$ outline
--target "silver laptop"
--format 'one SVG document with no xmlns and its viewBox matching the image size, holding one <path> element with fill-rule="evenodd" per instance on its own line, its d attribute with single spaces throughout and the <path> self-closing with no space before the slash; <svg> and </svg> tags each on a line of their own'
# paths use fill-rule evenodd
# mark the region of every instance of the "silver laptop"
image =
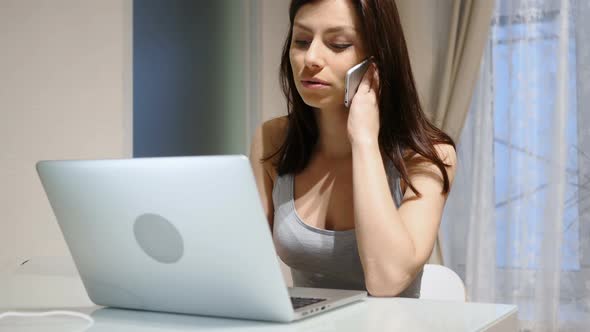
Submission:
<svg viewBox="0 0 590 332">
<path fill-rule="evenodd" d="M 287 288 L 281 272 L 268 223 L 264 214 L 248 158 L 242 155 L 224 156 L 145 158 L 110 160 L 42 161 L 37 164 L 37 169 L 50 203 L 90 299 L 98 305 L 134 309 L 261 320 L 287 322 L 314 315 L 364 298 L 368 293 L 359 291 L 306 288 Z"/>
</svg>

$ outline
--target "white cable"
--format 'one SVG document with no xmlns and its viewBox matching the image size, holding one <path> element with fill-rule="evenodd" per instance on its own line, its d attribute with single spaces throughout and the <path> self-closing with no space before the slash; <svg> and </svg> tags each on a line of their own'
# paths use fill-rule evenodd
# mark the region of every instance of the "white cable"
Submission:
<svg viewBox="0 0 590 332">
<path fill-rule="evenodd" d="M 89 323 L 82 329 L 79 331 L 83 331 L 91 327 L 94 323 L 94 319 L 90 316 L 79 312 L 54 310 L 55 311 L 35 312 L 23 312 L 9 311 L 0 313 L 0 320 L 6 317 L 11 317 L 9 316 L 18 317 L 35 317 L 60 316 L 71 316 L 84 319 Z"/>
</svg>

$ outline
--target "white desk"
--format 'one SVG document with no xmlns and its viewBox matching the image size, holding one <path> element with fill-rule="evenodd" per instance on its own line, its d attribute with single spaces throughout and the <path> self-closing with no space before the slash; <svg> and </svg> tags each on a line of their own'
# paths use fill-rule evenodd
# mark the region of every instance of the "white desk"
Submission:
<svg viewBox="0 0 590 332">
<path fill-rule="evenodd" d="M 336 331 L 340 332 L 353 331 L 369 332 L 374 331 L 443 331 L 447 332 L 470 331 L 517 331 L 517 307 L 512 305 L 435 301 L 400 298 L 371 298 L 320 315 L 289 324 L 285 324 L 229 319 L 112 309 L 95 306 L 90 302 L 78 277 L 72 273 L 46 271 L 42 274 L 24 269 L 23 271 L 0 271 L 0 312 L 16 310 L 72 310 L 90 314 L 95 320 L 95 324 L 86 329 L 87 322 L 79 318 L 63 316 L 36 318 L 8 317 L 0 320 L 0 332 L 44 331 L 77 332 L 81 331 L 110 332 L 125 331 L 129 332 L 140 331 L 267 331 L 285 332 L 298 331 Z"/>
</svg>

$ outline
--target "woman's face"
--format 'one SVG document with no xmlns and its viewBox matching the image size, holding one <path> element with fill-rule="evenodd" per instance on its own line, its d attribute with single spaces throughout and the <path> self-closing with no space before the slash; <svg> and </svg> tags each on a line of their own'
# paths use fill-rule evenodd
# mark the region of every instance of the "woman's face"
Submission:
<svg viewBox="0 0 590 332">
<path fill-rule="evenodd" d="M 306 104 L 315 108 L 332 108 L 344 105 L 345 76 L 347 71 L 366 57 L 362 43 L 360 24 L 350 1 L 346 0 L 324 0 L 307 4 L 301 7 L 296 14 L 294 21 L 292 40 L 290 48 L 290 61 L 297 90 Z M 313 83 L 309 81 L 324 82 L 322 83 Z"/>
</svg>

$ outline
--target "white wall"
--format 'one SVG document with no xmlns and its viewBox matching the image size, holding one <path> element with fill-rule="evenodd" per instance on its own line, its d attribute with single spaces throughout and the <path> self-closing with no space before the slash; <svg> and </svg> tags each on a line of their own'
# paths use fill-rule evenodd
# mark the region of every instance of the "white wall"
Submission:
<svg viewBox="0 0 590 332">
<path fill-rule="evenodd" d="M 44 159 L 113 158 L 130 156 L 132 135 L 131 82 L 132 0 L 81 1 L 77 0 L 0 0 L 0 137 L 0 265 L 35 256 L 63 256 L 69 254 L 35 171 L 35 162 Z"/>
<path fill-rule="evenodd" d="M 261 44 L 262 52 L 259 67 L 261 70 L 261 105 L 262 112 L 261 119 L 266 120 L 276 117 L 282 116 L 287 114 L 287 103 L 280 87 L 278 78 L 282 49 L 289 27 L 289 0 L 260 0 L 261 12 Z"/>
</svg>

